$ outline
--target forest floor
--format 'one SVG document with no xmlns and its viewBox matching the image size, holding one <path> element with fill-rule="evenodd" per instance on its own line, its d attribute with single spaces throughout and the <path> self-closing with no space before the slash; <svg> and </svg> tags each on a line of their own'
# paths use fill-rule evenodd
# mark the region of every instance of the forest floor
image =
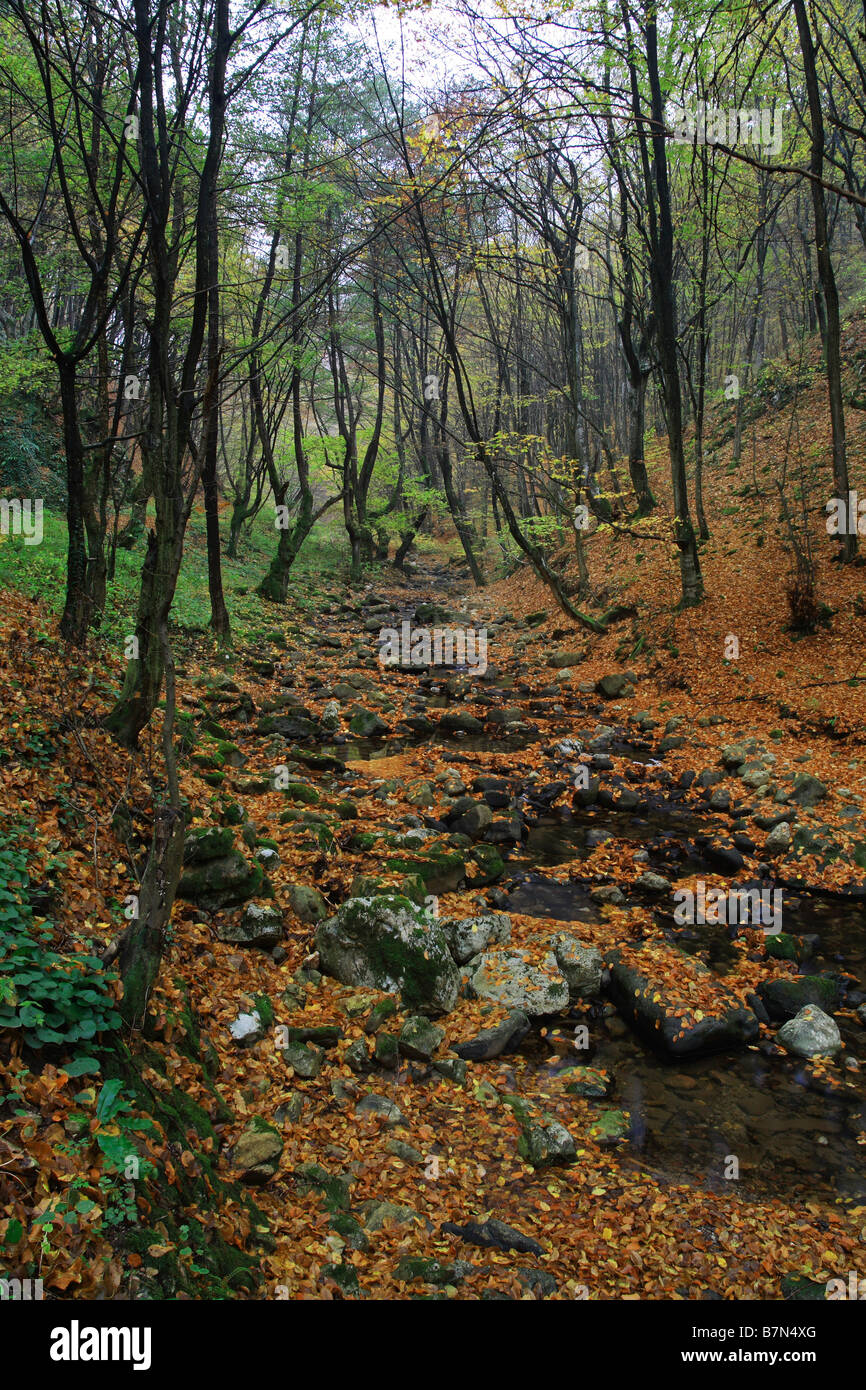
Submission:
<svg viewBox="0 0 866 1390">
<path fill-rule="evenodd" d="M 179 900 L 146 1037 L 131 1036 L 122 1066 L 97 1048 L 103 1075 L 79 1075 L 0 1043 L 0 1240 L 9 1269 L 43 1278 L 47 1297 L 823 1298 L 827 1279 L 866 1276 L 866 1032 L 866 902 L 864 569 L 836 565 L 817 496 L 809 519 L 827 622 L 799 639 L 787 630 L 789 562 L 774 479 L 830 475 L 823 384 L 806 370 L 796 390 L 796 428 L 788 380 L 749 424 L 741 465 L 732 471 L 723 417 L 705 487 L 712 536 L 701 552 L 708 597 L 697 610 L 671 612 L 679 579 L 669 540 L 647 521 L 587 542 L 599 607 L 627 611 L 599 638 L 552 610 L 548 592 L 523 570 L 476 592 L 455 554 L 424 546 L 411 578 L 380 570 L 360 589 L 309 573 L 284 610 L 253 608 L 229 653 L 180 627 L 178 697 L 193 749 L 181 775 L 196 827 L 219 826 L 250 863 L 257 856 L 285 928 L 277 945 L 244 943 L 241 907 Z M 30 906 L 63 953 L 102 951 L 124 926 L 123 904 L 136 885 L 149 833 L 149 733 L 133 766 L 98 726 L 123 665 L 104 642 L 70 665 L 48 603 L 8 590 L 0 623 L 0 696 L 4 710 L 0 845 L 26 855 Z M 340 983 L 317 969 L 316 922 L 351 896 L 388 890 L 430 900 L 442 921 L 508 913 L 511 951 L 546 979 L 557 933 L 601 951 L 606 983 L 515 1030 L 509 1003 L 465 989 L 415 1055 L 400 1035 L 414 1010 L 385 992 Z M 808 1063 L 775 1041 L 784 1009 L 773 1007 L 740 1047 L 691 1056 L 675 1051 L 708 1016 L 791 997 L 805 1002 L 816 978 L 843 1035 L 840 1053 Z M 397 670 L 379 662 L 379 630 L 411 623 L 487 628 L 487 671 Z M 759 928 L 677 922 L 673 892 L 760 886 L 783 892 L 783 947 Z M 667 1056 L 644 1042 L 626 1003 L 607 989 L 614 965 L 640 967 L 671 1031 Z M 483 1051 L 488 1030 L 512 1028 L 512 1048 L 461 1063 L 456 1049 Z M 857 484 L 866 420 L 852 411 L 851 452 Z M 663 440 L 650 451 L 651 474 L 665 511 Z M 862 359 L 864 334 L 855 322 L 845 344 L 849 364 Z M 256 1010 L 259 1026 L 242 1041 L 230 1029 Z M 588 796 L 574 784 L 581 763 L 592 777 Z"/>
</svg>

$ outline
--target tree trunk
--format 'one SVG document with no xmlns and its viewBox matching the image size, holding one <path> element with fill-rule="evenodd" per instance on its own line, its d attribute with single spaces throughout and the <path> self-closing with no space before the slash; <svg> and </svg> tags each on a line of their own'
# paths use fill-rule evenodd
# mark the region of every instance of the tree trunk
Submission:
<svg viewBox="0 0 866 1390">
<path fill-rule="evenodd" d="M 833 481 L 837 498 L 847 502 L 849 490 L 845 422 L 841 373 L 841 331 L 838 293 L 830 247 L 825 195 L 822 183 L 824 164 L 824 128 L 821 93 L 817 73 L 813 40 L 804 0 L 794 0 L 794 10 L 798 26 L 811 119 L 811 186 L 815 229 L 816 255 L 826 315 L 826 366 L 832 431 Z M 858 546 L 855 520 L 853 531 L 850 525 L 842 539 L 841 556 L 844 563 L 850 563 L 856 558 Z"/>
</svg>

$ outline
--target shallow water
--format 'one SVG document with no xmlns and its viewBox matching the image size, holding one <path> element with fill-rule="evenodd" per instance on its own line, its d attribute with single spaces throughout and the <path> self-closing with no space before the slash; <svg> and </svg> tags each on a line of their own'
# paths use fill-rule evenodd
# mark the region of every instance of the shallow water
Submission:
<svg viewBox="0 0 866 1390">
<path fill-rule="evenodd" d="M 807 1199 L 818 1194 L 866 1201 L 866 1145 L 857 1143 L 857 1134 L 866 1130 L 866 1089 L 863 1072 L 851 1078 L 852 1090 L 841 1098 L 809 1089 L 805 1063 L 792 1057 L 768 1055 L 756 1048 L 685 1062 L 671 1062 L 657 1055 L 617 1018 L 605 1021 L 598 1006 L 588 1015 L 576 1012 L 573 1019 L 588 1023 L 591 1048 L 562 1057 L 535 1033 L 520 1051 L 532 1061 L 532 1091 L 544 1095 L 548 1080 L 572 1060 L 606 1069 L 616 1079 L 611 1097 L 600 1105 L 628 1110 L 632 1121 L 628 1142 L 619 1148 L 662 1176 L 722 1190 L 733 1179 L 724 1177 L 733 1156 L 738 1162 L 740 1192 Z M 866 915 L 861 905 L 798 894 L 790 906 L 783 906 L 785 930 L 798 935 L 817 934 L 821 940 L 815 957 L 803 969 L 845 971 L 866 986 Z M 598 909 L 582 885 L 556 883 L 533 874 L 509 895 L 509 910 L 567 921 L 598 921 Z M 735 955 L 724 928 L 705 926 L 678 934 L 677 944 L 689 954 L 698 954 L 722 978 Z M 853 1056 L 863 1055 L 863 1028 L 839 1017 L 841 1034 Z"/>
</svg>

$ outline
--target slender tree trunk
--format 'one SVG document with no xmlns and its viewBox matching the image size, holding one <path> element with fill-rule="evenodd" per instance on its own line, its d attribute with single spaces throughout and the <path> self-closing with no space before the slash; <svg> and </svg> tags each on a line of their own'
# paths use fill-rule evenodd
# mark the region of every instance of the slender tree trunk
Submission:
<svg viewBox="0 0 866 1390">
<path fill-rule="evenodd" d="M 817 72 L 813 38 L 804 0 L 794 0 L 794 10 L 798 26 L 811 119 L 811 187 L 815 229 L 816 255 L 826 314 L 826 366 L 832 431 L 833 481 L 837 498 L 847 502 L 849 490 L 845 421 L 842 388 L 841 361 L 841 331 L 838 294 L 830 246 L 825 195 L 822 183 L 824 164 L 824 127 L 821 92 Z M 857 557 L 858 543 L 855 523 L 842 538 L 841 557 L 844 563 L 850 563 Z"/>
<path fill-rule="evenodd" d="M 67 483 L 67 519 L 68 539 L 66 593 L 64 609 L 60 624 L 60 632 L 63 639 L 79 647 L 85 645 L 90 619 L 90 599 L 88 591 L 88 562 L 84 516 L 84 453 L 78 417 L 78 398 L 75 368 L 71 363 L 63 363 L 59 368 Z"/>
<path fill-rule="evenodd" d="M 658 328 L 658 349 L 663 385 L 675 515 L 675 539 L 680 558 L 682 607 L 696 606 L 703 596 L 703 586 L 696 539 L 690 515 L 683 436 L 681 388 L 677 355 L 677 330 L 673 267 L 673 230 L 664 125 L 664 108 L 659 76 L 655 9 L 649 8 L 646 15 L 646 49 L 651 96 L 653 171 L 646 183 L 652 221 L 657 210 L 657 228 L 651 260 L 651 271 Z"/>
</svg>

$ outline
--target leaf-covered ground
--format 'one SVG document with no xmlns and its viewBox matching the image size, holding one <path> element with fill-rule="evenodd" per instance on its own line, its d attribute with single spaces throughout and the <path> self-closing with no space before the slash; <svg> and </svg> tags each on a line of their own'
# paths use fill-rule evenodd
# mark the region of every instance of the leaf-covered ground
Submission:
<svg viewBox="0 0 866 1390">
<path fill-rule="evenodd" d="M 422 569 L 413 582 L 376 577 L 362 594 L 337 585 L 315 595 L 316 607 L 267 611 L 227 655 L 180 634 L 179 706 L 196 738 L 181 779 L 197 826 L 232 823 L 235 804 L 280 856 L 268 874 L 286 929 L 277 954 L 217 940 L 218 917 L 179 900 L 146 1037 L 131 1037 L 125 1065 L 71 1077 L 49 1046 L 38 1061 L 6 1032 L 0 1042 L 0 1236 L 8 1268 L 41 1277 L 50 1297 L 323 1297 L 781 1298 L 792 1276 L 818 1283 L 865 1269 L 866 1207 L 849 1193 L 690 1179 L 647 1168 L 628 1142 L 613 1142 L 598 1119 L 621 1101 L 583 1098 L 566 1090 L 570 1073 L 540 1063 L 568 1051 L 580 1009 L 549 1024 L 531 1049 L 468 1065 L 462 1082 L 380 1048 L 364 1073 L 344 1060 L 360 1039 L 373 1050 L 372 1010 L 388 996 L 341 985 L 316 971 L 314 929 L 291 910 L 288 885 L 313 886 L 335 910 L 361 873 L 399 888 L 420 852 L 401 847 L 399 871 L 381 836 L 409 815 L 436 817 L 448 804 L 439 775 L 500 776 L 530 787 L 557 781 L 552 745 L 604 722 L 633 728 L 636 710 L 673 736 L 662 758 L 683 812 L 707 813 L 687 775 L 712 766 L 736 801 L 743 789 L 718 759 L 721 746 L 750 740 L 773 754 L 772 779 L 788 786 L 805 771 L 825 788 L 819 805 L 796 812 L 819 846 L 772 856 L 752 823 L 739 851 L 745 879 L 769 861 L 776 882 L 850 895 L 866 883 L 863 642 L 864 571 L 835 566 L 819 507 L 811 517 L 829 623 L 798 641 L 786 630 L 788 565 L 774 484 L 790 433 L 790 413 L 767 405 L 733 475 L 721 443 L 706 480 L 712 539 L 702 552 L 708 596 L 699 610 L 671 615 L 675 558 L 658 521 L 589 540 L 589 567 L 607 602 L 632 609 L 597 639 L 551 611 L 545 589 L 523 573 L 474 593 L 460 571 Z M 100 646 L 72 665 L 43 606 L 7 591 L 0 646 L 2 840 L 25 851 L 35 922 L 49 925 L 57 952 L 93 955 L 117 938 L 148 840 L 152 730 L 133 765 L 98 727 L 122 663 Z M 488 662 L 539 738 L 516 751 L 500 751 L 481 688 L 463 675 L 439 679 L 440 695 L 486 724 L 481 747 L 458 739 L 414 742 L 397 730 L 418 678 L 381 668 L 370 610 L 399 617 L 427 598 L 488 629 Z M 712 1005 L 712 986 L 671 943 L 638 882 L 646 867 L 630 841 L 615 837 L 544 872 L 563 883 L 618 885 L 628 898 L 572 923 L 512 912 L 512 945 L 543 961 L 553 934 L 566 928 L 586 944 L 635 951 L 690 1024 Z M 319 721 L 334 687 L 356 673 L 368 679 L 340 702 L 339 736 L 357 704 L 382 717 L 398 746 L 383 758 L 348 743 L 332 769 L 313 766 L 257 721 L 294 700 Z M 576 1143 L 575 1162 L 535 1170 L 519 1154 L 521 1101 L 562 1122 Z M 843 1008 L 847 1046 L 836 1060 L 809 1064 L 803 1078 L 862 1111 L 862 1026 Z M 725 985 L 741 1002 L 766 979 L 796 973 L 795 963 L 768 958 L 762 933 L 744 931 L 733 941 Z M 256 1187 L 239 1184 L 232 1150 L 255 1117 L 278 1129 L 283 1144 L 274 1176 Z M 295 1075 L 275 1042 L 276 1028 L 336 1028 L 315 1078 Z M 495 1006 L 464 997 L 445 1018 L 438 1056 L 502 1018 Z M 445 1229 L 495 1217 L 538 1243 L 529 1253 L 481 1246 Z M 801 392 L 798 429 L 806 439 L 827 437 L 823 389 L 818 381 Z M 437 893 L 440 916 L 474 916 L 491 886 Z M 608 777 L 644 791 L 648 767 L 613 751 Z M 256 1009 L 264 1025 L 260 1041 L 241 1047 L 228 1030 L 238 1015 Z M 602 702 L 594 685 L 604 674 L 629 671 L 634 693 Z M 128 1065 L 140 1080 L 117 1111 L 104 1087 Z M 278 764 L 312 791 L 303 801 L 269 785 Z M 400 1119 L 357 1111 L 357 1101 L 370 1091 L 396 1105 Z M 396 1037 L 408 1013 L 399 1003 L 378 1033 Z M 566 776 L 549 809 L 572 807 L 574 787 Z M 726 887 L 728 876 L 708 871 L 678 879 Z M 574 666 L 549 666 L 555 652 L 578 651 Z M 654 485 L 662 492 L 662 444 L 653 457 Z M 123 1176 L 127 1155 L 138 1154 L 137 1178 Z M 415 794 L 426 782 L 434 802 L 422 809 Z M 729 636 L 739 639 L 738 659 L 724 658 Z M 771 1049 L 773 1030 L 762 1025 L 758 1046 Z M 828 474 L 823 444 L 810 461 Z M 428 687 L 425 715 L 442 714 Z M 760 785 L 743 798 L 760 811 Z M 863 351 L 854 326 L 846 351 Z"/>
</svg>

